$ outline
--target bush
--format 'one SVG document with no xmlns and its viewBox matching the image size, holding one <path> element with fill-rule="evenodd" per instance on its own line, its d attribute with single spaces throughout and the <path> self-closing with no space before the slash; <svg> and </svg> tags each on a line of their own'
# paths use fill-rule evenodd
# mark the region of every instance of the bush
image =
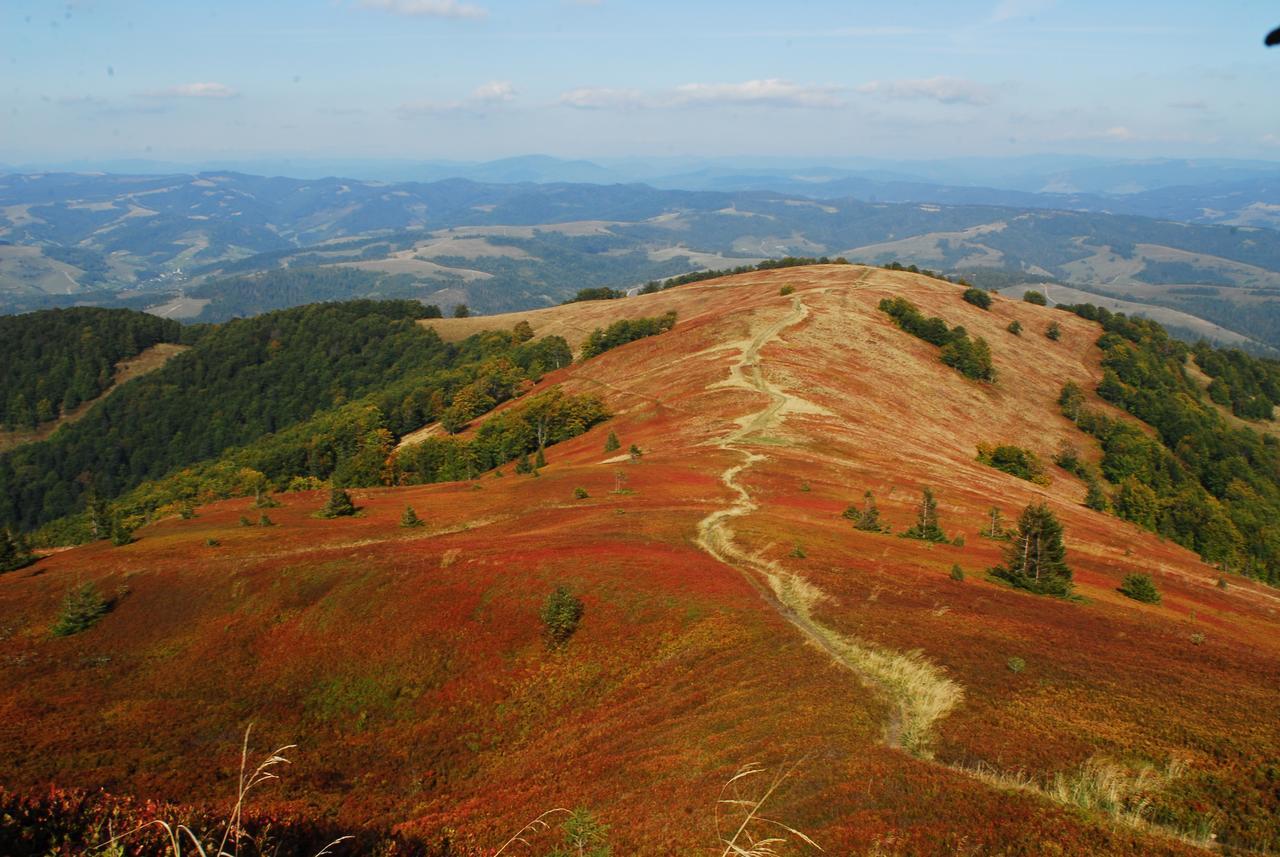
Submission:
<svg viewBox="0 0 1280 857">
<path fill-rule="evenodd" d="M 791 295 L 794 291 L 794 287 L 790 285 L 785 285 L 780 288 L 779 293 L 782 296 L 786 296 Z"/>
<path fill-rule="evenodd" d="M 127 545 L 135 541 L 133 534 L 135 527 L 130 524 L 120 520 L 116 520 L 113 524 L 111 530 L 111 541 L 114 546 L 122 546 Z"/>
<path fill-rule="evenodd" d="M 1024 291 L 1023 301 L 1040 306 L 1047 306 L 1047 298 L 1043 293 L 1033 290 Z"/>
<path fill-rule="evenodd" d="M 606 453 L 615 451 L 620 448 L 620 442 L 615 432 L 611 430 L 608 435 L 604 446 L 604 450 Z"/>
<path fill-rule="evenodd" d="M 1022 330 L 1022 326 L 1018 320 L 1012 320 L 1006 328 L 1008 332 L 1009 332 L 1020 337 Z"/>
<path fill-rule="evenodd" d="M 1051 322 L 1046 329 L 1045 334 L 1048 339 L 1055 341 L 1059 340 L 1061 336 L 1061 327 L 1055 322 Z"/>
<path fill-rule="evenodd" d="M 992 299 L 989 292 L 985 290 L 976 288 L 967 288 L 963 294 L 963 300 L 982 309 L 989 309 L 992 303 Z"/>
<path fill-rule="evenodd" d="M 1145 574 L 1128 574 L 1117 591 L 1132 599 L 1144 603 L 1157 604 L 1161 603 L 1161 596 L 1151 577 Z"/>
<path fill-rule="evenodd" d="M 205 541 L 206 546 L 213 547 L 217 547 L 221 544 L 219 540 L 212 537 L 208 537 Z"/>
<path fill-rule="evenodd" d="M 73 635 L 85 631 L 97 623 L 110 610 L 110 605 L 101 595 L 93 582 L 87 582 L 67 592 L 57 620 L 51 629 L 53 635 L 61 637 Z"/>
<path fill-rule="evenodd" d="M 319 511 L 319 516 L 325 518 L 333 518 L 354 515 L 357 510 L 348 492 L 341 488 L 333 487 L 325 506 Z"/>
<path fill-rule="evenodd" d="M 950 573 L 950 579 L 957 581 L 963 581 L 965 578 L 965 573 L 959 564 L 953 564 Z"/>
<path fill-rule="evenodd" d="M 549 647 L 556 648 L 565 645 L 576 631 L 584 612 L 584 604 L 564 586 L 560 585 L 548 596 L 540 612 L 540 617 L 544 625 L 544 631 Z"/>
<path fill-rule="evenodd" d="M 250 527 L 253 525 L 251 520 L 245 515 L 240 515 L 238 523 L 240 527 Z"/>
<path fill-rule="evenodd" d="M 788 555 L 793 558 L 802 559 L 807 558 L 807 554 L 801 545 L 796 544 Z"/>
<path fill-rule="evenodd" d="M 632 462 L 639 461 L 643 454 L 642 449 L 635 444 L 631 444 L 629 451 L 629 456 Z"/>
<path fill-rule="evenodd" d="M 1049 480 L 1039 459 L 1033 452 L 1013 445 L 992 446 L 988 444 L 979 444 L 978 449 L 977 461 L 1019 478 L 1047 486 Z"/>
<path fill-rule="evenodd" d="M 1007 666 L 1009 670 L 1015 673 L 1020 673 L 1025 669 L 1026 665 L 1025 660 L 1017 656 L 1013 656 L 1007 659 Z"/>
<path fill-rule="evenodd" d="M 265 527 L 271 527 L 275 525 L 274 523 L 266 513 L 262 513 L 259 518 L 258 522 L 258 526 Z"/>
<path fill-rule="evenodd" d="M 580 487 L 576 487 L 573 492 L 575 499 L 587 499 L 589 496 L 589 494 L 585 488 Z"/>
</svg>

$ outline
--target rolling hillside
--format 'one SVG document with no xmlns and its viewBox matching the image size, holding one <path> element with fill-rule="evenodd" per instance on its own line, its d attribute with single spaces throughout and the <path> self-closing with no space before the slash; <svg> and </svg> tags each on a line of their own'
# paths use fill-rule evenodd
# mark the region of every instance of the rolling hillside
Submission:
<svg viewBox="0 0 1280 857">
<path fill-rule="evenodd" d="M 533 336 L 561 335 L 576 347 L 587 333 L 617 320 L 677 315 L 676 327 L 550 371 L 456 437 L 475 438 L 548 392 L 599 398 L 610 417 L 545 450 L 546 465 L 523 474 L 507 464 L 460 481 L 352 489 L 358 515 L 317 519 L 325 491 L 280 492 L 266 511 L 241 496 L 150 523 L 122 547 L 102 541 L 55 552 L 0 580 L 0 798 L 42 794 L 50 785 L 220 809 L 233 789 L 244 726 L 253 721 L 255 746 L 298 744 L 290 770 L 253 799 L 267 817 L 374 837 L 400 835 L 404 854 L 490 854 L 531 819 L 555 807 L 586 807 L 608 826 L 614 854 L 690 854 L 717 847 L 717 797 L 742 764 L 792 772 L 768 802 L 768 815 L 804 832 L 831 855 L 1057 854 L 1192 855 L 1216 848 L 1280 848 L 1280 800 L 1273 762 L 1280 750 L 1280 643 L 1277 590 L 1218 568 L 1166 537 L 1085 505 L 1088 473 L 1110 455 L 1059 408 L 1064 384 L 1083 390 L 1081 408 L 1113 420 L 1125 414 L 1100 396 L 1127 346 L 1085 317 L 998 297 L 988 311 L 962 300 L 962 288 L 930 277 L 858 266 L 820 265 L 710 280 L 622 301 L 589 302 L 489 319 L 419 319 L 447 342 L 527 321 Z M 995 506 L 1011 526 L 1027 505 L 1044 502 L 1062 522 L 1075 599 L 1031 595 L 987 575 L 1011 543 L 983 537 Z M 972 381 L 939 359 L 940 349 L 898 327 L 879 304 L 897 297 L 989 343 L 995 382 Z M 60 638 L 49 633 L 66 592 L 90 580 L 112 606 L 88 631 Z M 582 599 L 581 625 L 562 647 L 549 646 L 538 614 L 557 585 Z M 1044 479 L 1024 480 L 978 461 L 982 444 L 1018 445 L 1041 460 Z M 925 488 L 933 491 L 945 543 L 906 539 Z M 845 513 L 870 491 L 892 534 L 856 528 Z M 1150 574 L 1163 599 L 1143 604 L 1116 591 L 1128 574 Z M 1066 443 L 1083 462 L 1073 473 L 1051 463 Z M 0 822 L 0 843 L 37 841 Z M 1109 776 L 1121 798 L 1089 802 Z M 787 832 L 784 854 L 817 853 Z M 399 526 L 409 504 L 425 525 Z"/>
</svg>

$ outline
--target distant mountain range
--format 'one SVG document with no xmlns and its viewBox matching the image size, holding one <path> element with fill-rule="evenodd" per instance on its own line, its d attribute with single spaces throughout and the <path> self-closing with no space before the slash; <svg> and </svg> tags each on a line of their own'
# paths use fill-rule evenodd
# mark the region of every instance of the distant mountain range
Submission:
<svg viewBox="0 0 1280 857">
<path fill-rule="evenodd" d="M 1217 183 L 1157 188 L 1129 194 L 1045 193 L 893 178 L 884 164 L 874 178 L 815 168 L 789 174 L 760 165 L 754 174 L 707 166 L 646 185 L 540 181 L 557 173 L 583 176 L 647 168 L 642 162 L 605 166 L 533 156 L 467 167 L 500 182 L 455 177 L 421 183 L 333 178 L 273 178 L 226 171 L 169 174 L 31 173 L 0 174 L 0 312 L 79 304 L 134 307 L 185 320 L 212 321 L 315 301 L 368 296 L 414 298 L 447 308 L 462 303 L 484 313 L 555 304 L 585 287 L 627 288 L 693 270 L 728 268 L 778 256 L 840 256 L 873 263 L 897 261 L 976 276 L 998 271 L 991 284 L 1004 288 L 1043 279 L 1190 315 L 1169 323 L 1215 340 L 1255 347 L 1280 345 L 1280 230 L 1280 174 L 1265 163 L 1229 162 L 1131 165 L 1130 176 L 1215 178 Z M 1056 161 L 1011 163 L 1005 175 L 1046 181 Z M 1115 165 L 1080 161 L 1072 174 L 1097 182 Z M 978 176 L 995 165 L 973 162 L 960 176 Z M 710 189 L 659 186 L 664 181 Z"/>
</svg>

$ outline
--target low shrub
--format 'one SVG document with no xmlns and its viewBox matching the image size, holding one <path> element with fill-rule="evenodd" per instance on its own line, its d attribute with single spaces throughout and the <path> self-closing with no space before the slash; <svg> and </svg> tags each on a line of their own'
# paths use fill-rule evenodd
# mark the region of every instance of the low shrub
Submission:
<svg viewBox="0 0 1280 857">
<path fill-rule="evenodd" d="M 1157 604 L 1161 603 L 1161 596 L 1151 577 L 1145 574 L 1130 574 L 1125 576 L 1117 591 L 1132 599 L 1144 603 Z"/>
<path fill-rule="evenodd" d="M 565 645 L 575 632 L 584 613 L 584 606 L 581 600 L 575 596 L 565 586 L 560 585 L 548 596 L 540 612 L 540 617 L 544 626 L 544 633 L 549 647 L 557 648 Z"/>
</svg>

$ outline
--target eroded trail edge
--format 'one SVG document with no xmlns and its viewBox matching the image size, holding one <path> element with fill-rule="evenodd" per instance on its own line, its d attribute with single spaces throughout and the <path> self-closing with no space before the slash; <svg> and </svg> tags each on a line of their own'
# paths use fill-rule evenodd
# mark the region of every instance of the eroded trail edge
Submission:
<svg viewBox="0 0 1280 857">
<path fill-rule="evenodd" d="M 743 460 L 722 472 L 721 480 L 736 496 L 731 504 L 706 516 L 697 527 L 697 544 L 714 558 L 740 571 L 764 599 L 811 642 L 830 654 L 835 661 L 855 674 L 861 682 L 881 695 L 890 706 L 890 717 L 884 731 L 885 742 L 917 756 L 929 757 L 934 724 L 960 703 L 964 690 L 919 652 L 901 653 L 841 634 L 813 618 L 813 606 L 827 597 L 815 585 L 776 562 L 746 551 L 736 542 L 730 522 L 760 508 L 739 478 L 766 457 L 748 447 L 760 443 L 767 431 L 780 427 L 786 411 L 816 412 L 822 410 L 768 381 L 760 368 L 761 351 L 789 328 L 801 323 L 810 315 L 807 305 L 796 295 L 789 314 L 756 334 L 743 348 L 737 361 L 731 366 L 729 378 L 711 388 L 738 387 L 768 396 L 766 407 L 738 419 L 738 428 L 715 443 L 719 448 L 737 453 Z"/>
</svg>

